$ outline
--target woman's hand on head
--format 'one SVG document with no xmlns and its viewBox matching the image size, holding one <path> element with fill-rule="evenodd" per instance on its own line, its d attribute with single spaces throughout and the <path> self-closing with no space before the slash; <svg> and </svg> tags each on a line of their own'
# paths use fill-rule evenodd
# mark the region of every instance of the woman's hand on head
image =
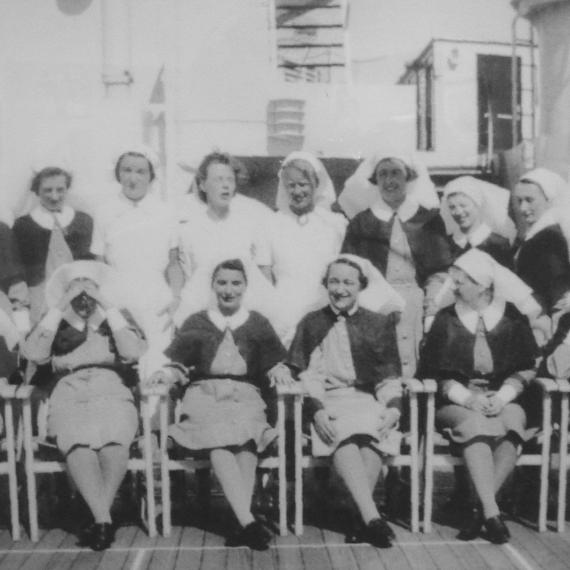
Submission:
<svg viewBox="0 0 570 570">
<path fill-rule="evenodd" d="M 93 298 L 101 308 L 105 311 L 112 307 L 112 304 L 108 300 L 101 292 L 98 286 L 93 283 L 88 281 L 84 286 L 84 290 L 86 294 Z"/>
<path fill-rule="evenodd" d="M 334 444 L 336 437 L 336 431 L 332 422 L 335 418 L 323 409 L 316 411 L 314 418 L 314 425 L 318 435 L 322 439 L 325 444 L 330 445 Z"/>
<path fill-rule="evenodd" d="M 57 305 L 57 308 L 62 312 L 69 308 L 72 300 L 82 293 L 85 289 L 83 283 L 76 281 L 72 281 L 67 288 L 64 294 L 61 299 Z"/>
</svg>

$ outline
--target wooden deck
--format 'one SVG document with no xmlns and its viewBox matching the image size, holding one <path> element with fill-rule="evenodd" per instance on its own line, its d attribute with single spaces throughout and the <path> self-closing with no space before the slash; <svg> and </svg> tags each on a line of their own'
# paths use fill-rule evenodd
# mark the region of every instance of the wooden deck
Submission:
<svg viewBox="0 0 570 570">
<path fill-rule="evenodd" d="M 481 568 L 530 570 L 535 569 L 566 569 L 570 567 L 570 532 L 560 534 L 549 532 L 541 534 L 520 523 L 508 522 L 513 537 L 509 544 L 501 546 L 493 545 L 482 539 L 467 543 L 455 540 L 456 529 L 438 523 L 430 535 L 412 534 L 403 528 L 395 525 L 397 541 L 392 549 L 381 550 L 365 545 L 345 545 L 341 533 L 307 526 L 302 537 L 276 537 L 269 550 L 265 552 L 252 552 L 245 548 L 224 548 L 222 535 L 194 527 L 175 527 L 171 536 L 149 539 L 143 531 L 135 526 L 119 528 L 116 542 L 107 552 L 99 553 L 76 547 L 76 537 L 59 529 L 43 531 L 39 543 L 33 544 L 26 538 L 16 543 L 12 541 L 8 531 L 0 531 L 0 568 L 8 570 L 84 570 L 155 569 L 166 570 L 213 569 L 244 570 L 252 568 L 263 570 L 278 569 L 305 569 L 309 570 L 330 569 L 348 570 L 355 569 L 468 569 Z"/>
</svg>

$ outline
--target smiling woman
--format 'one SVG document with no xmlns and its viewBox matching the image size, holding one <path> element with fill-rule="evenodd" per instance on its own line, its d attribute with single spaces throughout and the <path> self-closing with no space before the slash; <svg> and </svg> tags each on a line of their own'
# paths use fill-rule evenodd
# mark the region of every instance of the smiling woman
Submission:
<svg viewBox="0 0 570 570">
<path fill-rule="evenodd" d="M 14 225 L 14 235 L 19 249 L 27 283 L 30 291 L 31 315 L 32 322 L 37 322 L 45 308 L 44 295 L 44 283 L 57 268 L 64 263 L 77 259 L 89 258 L 93 229 L 93 222 L 90 216 L 82 212 L 76 211 L 66 204 L 72 181 L 72 175 L 66 170 L 56 166 L 48 166 L 36 173 L 31 181 L 30 190 L 37 196 L 38 204 L 28 214 L 17 219 Z"/>
</svg>

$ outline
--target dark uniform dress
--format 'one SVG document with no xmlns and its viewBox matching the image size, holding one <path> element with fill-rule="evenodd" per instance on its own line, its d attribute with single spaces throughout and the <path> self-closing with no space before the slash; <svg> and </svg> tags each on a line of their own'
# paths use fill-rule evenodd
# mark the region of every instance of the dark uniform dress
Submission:
<svg viewBox="0 0 570 570">
<path fill-rule="evenodd" d="M 535 294 L 547 313 L 552 314 L 554 305 L 560 300 L 562 296 L 570 290 L 570 266 L 568 245 L 561 228 L 557 223 L 546 227 L 519 244 L 518 250 L 515 255 L 515 271 L 518 276 L 533 289 Z"/>
<path fill-rule="evenodd" d="M 42 226 L 35 221 L 30 214 L 19 218 L 15 221 L 13 230 L 24 267 L 27 284 L 33 287 L 43 282 L 46 276 L 45 272 L 49 246 L 52 230 Z M 94 255 L 90 254 L 90 249 L 93 230 L 93 220 L 89 215 L 76 210 L 70 223 L 63 228 L 63 236 L 70 250 L 74 260 L 81 259 L 92 259 Z"/>
<path fill-rule="evenodd" d="M 24 280 L 24 274 L 19 255 L 18 248 L 11 229 L 4 223 L 0 221 L 0 290 L 7 294 L 10 287 L 16 283 Z"/>
<path fill-rule="evenodd" d="M 468 329 L 459 317 L 456 305 L 444 308 L 437 315 L 422 350 L 419 374 L 420 378 L 434 378 L 438 383 L 436 423 L 455 443 L 466 443 L 479 436 L 504 437 L 510 430 L 525 440 L 526 414 L 517 401 L 507 404 L 498 416 L 490 417 L 451 402 L 446 395 L 456 381 L 474 392 L 496 392 L 505 384 L 512 385 L 520 396 L 529 380 L 534 376 L 535 357 L 538 350 L 528 321 L 513 305 L 506 303 L 500 320 L 489 330 L 482 330 L 479 326 L 475 334 Z"/>
<path fill-rule="evenodd" d="M 472 248 L 478 249 L 488 254 L 499 263 L 509 269 L 513 271 L 514 263 L 513 251 L 508 239 L 494 232 L 490 232 L 488 236 L 480 242 L 475 244 L 468 243 L 464 245 L 458 244 L 456 240 L 451 237 L 450 244 L 451 251 L 454 259 L 456 259 L 468 251 Z"/>
<path fill-rule="evenodd" d="M 131 362 L 125 362 L 119 354 L 110 325 L 104 317 L 87 326 L 76 316 L 70 317 L 65 315 L 55 331 L 44 328 L 41 323 L 30 333 L 25 344 L 29 347 L 25 352 L 40 349 L 50 356 L 49 363 L 54 373 L 35 377 L 48 382 L 46 387 L 50 393 L 48 423 L 48 433 L 55 438 L 59 449 L 65 454 L 80 444 L 98 450 L 111 442 L 129 446 L 135 437 L 138 426 L 138 416 L 131 387 L 138 381 Z M 127 311 L 120 311 L 125 324 L 124 330 L 129 336 L 129 342 L 134 346 L 144 342 L 143 334 Z"/>
<path fill-rule="evenodd" d="M 367 259 L 378 269 L 390 284 L 405 300 L 406 306 L 397 325 L 397 338 L 403 373 L 407 377 L 414 377 L 416 369 L 419 346 L 423 335 L 424 289 L 426 290 L 426 301 L 435 296 L 436 290 L 431 290 L 429 280 L 434 274 L 446 271 L 453 261 L 451 250 L 444 223 L 437 210 L 428 210 L 407 199 L 398 210 L 397 219 L 392 211 L 385 203 L 381 202 L 379 208 L 375 206 L 358 214 L 349 224 L 341 252 L 355 254 Z"/>
<path fill-rule="evenodd" d="M 324 409 L 332 415 L 337 437 L 334 446 L 320 453 L 315 452 L 318 436 L 313 438 L 313 454 L 327 454 L 344 441 L 355 435 L 368 436 L 380 452 L 394 455 L 399 452 L 400 435 L 395 428 L 381 441 L 378 436 L 379 420 L 388 407 L 399 407 L 402 393 L 400 377 L 401 373 L 393 317 L 381 315 L 361 308 L 343 315 L 328 306 L 304 316 L 298 327 L 290 351 L 288 363 L 298 374 L 310 396 L 307 400 L 307 410 L 312 418 L 318 409 Z"/>
<path fill-rule="evenodd" d="M 174 367 L 178 368 L 188 375 L 190 383 L 185 392 L 182 404 L 182 417 L 180 422 L 171 426 L 169 433 L 178 444 L 192 450 L 198 450 L 243 445 L 253 440 L 260 453 L 276 437 L 276 431 L 267 423 L 266 406 L 261 394 L 268 389 L 267 372 L 286 357 L 286 352 L 269 321 L 259 313 L 240 310 L 236 316 L 241 319 L 226 327 L 218 326 L 221 316 L 217 311 L 202 311 L 191 316 L 186 320 L 165 352 Z"/>
</svg>

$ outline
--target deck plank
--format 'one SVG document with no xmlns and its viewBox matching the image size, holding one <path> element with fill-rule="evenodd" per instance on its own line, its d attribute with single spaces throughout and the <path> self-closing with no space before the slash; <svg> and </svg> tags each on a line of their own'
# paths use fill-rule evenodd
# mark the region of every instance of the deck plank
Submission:
<svg viewBox="0 0 570 570">
<path fill-rule="evenodd" d="M 284 546 L 284 548 L 275 548 L 273 555 L 275 566 L 281 570 L 298 570 L 303 568 L 303 563 L 300 548 L 294 548 L 301 543 L 300 538 L 292 534 L 285 537 L 280 537 L 276 540 L 277 546 Z"/>
<path fill-rule="evenodd" d="M 301 556 L 303 563 L 303 567 L 308 570 L 328 570 L 331 566 L 331 561 L 326 548 L 313 547 L 312 545 L 319 545 L 324 544 L 322 531 L 312 526 L 305 526 L 304 533 L 300 541 L 303 546 L 301 549 Z"/>
<path fill-rule="evenodd" d="M 157 545 L 162 549 L 149 552 L 148 555 L 148 564 L 141 566 L 146 569 L 150 570 L 173 570 L 176 560 L 177 548 L 180 544 L 183 529 L 180 527 L 173 527 L 170 537 L 162 537 L 157 540 Z M 165 548 L 170 548 L 170 550 L 165 550 Z"/>
<path fill-rule="evenodd" d="M 559 545 L 561 541 L 547 540 L 542 540 L 542 534 L 521 524 L 513 523 L 509 523 L 509 527 L 512 535 L 511 543 L 527 561 L 536 567 L 551 570 L 562 568 L 568 568 L 568 556 L 564 554 L 564 549 L 561 549 Z"/>
<path fill-rule="evenodd" d="M 181 547 L 197 547 L 197 550 L 179 550 L 174 561 L 174 570 L 180 570 L 197 569 L 202 568 L 202 558 L 204 551 L 198 549 L 204 544 L 205 536 L 205 532 L 201 529 L 194 527 L 182 527 L 179 543 Z"/>
<path fill-rule="evenodd" d="M 43 534 L 40 541 L 36 544 L 31 543 L 30 554 L 20 554 L 21 560 L 20 565 L 13 567 L 23 570 L 43 570 L 48 562 L 52 554 L 46 554 L 41 552 L 42 549 L 53 550 L 60 548 L 68 536 L 66 532 L 60 529 L 55 529 Z M 41 550 L 36 554 L 34 550 Z"/>
<path fill-rule="evenodd" d="M 344 544 L 344 536 L 339 533 L 327 530 L 323 530 L 322 534 L 324 543 L 328 553 L 331 563 L 331 568 L 338 570 L 358 569 L 358 565 L 351 548 L 347 545 Z M 340 544 L 343 546 L 334 546 Z"/>
</svg>

